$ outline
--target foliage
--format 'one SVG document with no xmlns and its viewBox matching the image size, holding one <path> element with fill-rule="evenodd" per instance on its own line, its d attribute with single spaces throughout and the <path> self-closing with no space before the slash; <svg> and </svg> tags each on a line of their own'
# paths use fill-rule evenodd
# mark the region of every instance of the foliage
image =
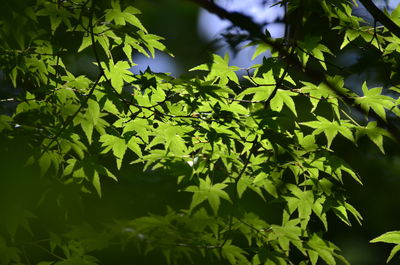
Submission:
<svg viewBox="0 0 400 265">
<path fill-rule="evenodd" d="M 148 32 L 140 20 L 140 11 L 127 2 L 79 0 L 71 1 L 23 0 L 5 4 L 1 17 L 0 65 L 6 83 L 18 92 L 16 99 L 2 99 L 2 103 L 18 101 L 11 114 L 3 111 L 0 120 L 4 175 L 1 207 L 0 264 L 103 264 L 102 258 L 117 245 L 123 248 L 139 248 L 142 253 L 161 252 L 168 262 L 176 263 L 201 257 L 208 260 L 221 259 L 230 264 L 326 264 L 348 263 L 337 248 L 326 236 L 330 220 L 335 217 L 347 225 L 362 221 L 362 217 L 349 201 L 344 183 L 350 180 L 361 183 L 361 179 L 348 164 L 334 152 L 336 139 L 341 138 L 356 145 L 363 138 L 368 138 L 384 153 L 384 139 L 397 138 L 394 123 L 400 114 L 398 79 L 399 37 L 384 27 L 372 26 L 351 13 L 354 2 L 342 0 L 310 1 L 283 1 L 276 4 L 286 5 L 290 30 L 282 40 L 259 35 L 244 15 L 227 13 L 226 17 L 249 31 L 250 45 L 256 45 L 255 58 L 270 49 L 273 56 L 247 69 L 229 65 L 229 56 L 212 55 L 211 60 L 191 69 L 187 76 L 174 77 L 167 73 L 155 73 L 149 69 L 137 75 L 130 71 L 137 53 L 154 56 L 156 50 L 170 54 L 159 37 Z M 137 214 L 132 217 L 104 216 L 99 220 L 89 218 L 91 201 L 101 204 L 103 192 L 134 168 L 136 173 L 130 178 L 161 176 L 168 178 L 179 201 L 164 206 L 164 213 Z M 335 55 L 350 45 L 378 53 L 387 70 L 389 86 L 373 87 L 365 81 L 359 95 L 345 85 L 343 73 L 334 66 Z M 74 54 L 88 60 L 86 73 L 74 72 L 68 58 Z M 340 36 L 341 41 L 330 42 L 323 33 L 327 29 L 311 26 L 317 19 Z M 397 232 L 389 232 L 371 241 L 400 244 Z M 400 7 L 389 16 L 398 23 Z M 400 249 L 397 244 L 388 260 Z M 256 200 L 263 207 L 251 207 Z M 146 193 L 158 194 L 149 188 Z M 218 6 L 208 2 L 218 12 Z M 137 198 L 144 205 L 144 198 Z"/>
<path fill-rule="evenodd" d="M 373 243 L 379 242 L 392 243 L 397 244 L 392 250 L 389 257 L 388 256 L 387 262 L 389 262 L 400 249 L 400 232 L 398 231 L 390 231 L 392 232 L 388 232 L 370 241 Z"/>
</svg>

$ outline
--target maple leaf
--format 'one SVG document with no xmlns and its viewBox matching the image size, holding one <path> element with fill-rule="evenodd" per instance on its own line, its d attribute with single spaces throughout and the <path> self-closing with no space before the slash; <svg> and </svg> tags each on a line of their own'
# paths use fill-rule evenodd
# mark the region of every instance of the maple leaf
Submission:
<svg viewBox="0 0 400 265">
<path fill-rule="evenodd" d="M 317 116 L 318 121 L 314 121 L 299 123 L 301 124 L 315 129 L 313 133 L 315 135 L 317 135 L 321 133 L 324 133 L 327 139 L 327 145 L 328 149 L 330 147 L 333 140 L 336 136 L 339 133 L 345 137 L 353 142 L 355 142 L 352 131 L 350 129 L 352 126 L 349 122 L 345 121 L 341 121 L 341 123 L 334 121 L 331 122 L 323 117 L 319 116 L 318 118 Z"/>
<path fill-rule="evenodd" d="M 220 198 L 230 201 L 229 195 L 223 190 L 228 184 L 220 183 L 213 184 L 209 178 L 204 179 L 200 179 L 200 186 L 190 186 L 185 190 L 194 193 L 190 207 L 192 209 L 207 199 L 209 203 L 215 214 L 217 214 L 220 203 Z"/>
<path fill-rule="evenodd" d="M 388 96 L 382 95 L 382 87 L 378 87 L 369 89 L 368 88 L 365 81 L 362 87 L 362 89 L 364 96 L 358 97 L 355 99 L 355 103 L 360 105 L 363 110 L 368 114 L 371 109 L 380 117 L 386 121 L 386 113 L 385 109 L 389 110 L 395 107 L 395 103 L 394 99 Z"/>
</svg>

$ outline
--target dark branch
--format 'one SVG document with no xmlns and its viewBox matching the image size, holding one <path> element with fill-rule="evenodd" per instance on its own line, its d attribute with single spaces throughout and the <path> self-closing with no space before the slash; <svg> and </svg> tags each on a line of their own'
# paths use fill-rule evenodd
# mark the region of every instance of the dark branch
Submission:
<svg viewBox="0 0 400 265">
<path fill-rule="evenodd" d="M 374 19 L 378 21 L 389 30 L 398 37 L 400 38 L 400 27 L 396 24 L 385 14 L 370 0 L 360 0 L 360 1 L 363 5 L 374 18 Z"/>
<path fill-rule="evenodd" d="M 211 1 L 205 0 L 190 0 L 208 11 L 218 16 L 222 19 L 226 19 L 230 21 L 234 25 L 239 27 L 249 32 L 253 38 L 255 37 L 265 41 L 267 36 L 262 32 L 260 25 L 256 23 L 249 17 L 240 13 L 234 12 L 229 12 L 223 8 L 222 8 Z"/>
<path fill-rule="evenodd" d="M 306 66 L 303 66 L 299 60 L 293 55 L 288 52 L 287 48 L 280 43 L 264 35 L 261 30 L 261 26 L 251 20 L 251 18 L 241 14 L 230 12 L 207 0 L 188 0 L 197 4 L 210 12 L 215 14 L 224 19 L 228 20 L 235 25 L 248 32 L 251 37 L 259 39 L 269 45 L 275 50 L 278 51 L 281 56 L 288 64 L 298 69 L 314 82 L 319 83 L 323 82 L 325 84 L 341 98 L 343 102 L 355 108 L 366 115 L 378 121 L 379 125 L 387 128 L 387 129 L 400 144 L 400 131 L 395 124 L 385 120 L 375 113 L 371 111 L 368 113 L 359 106 L 355 104 L 354 99 L 350 98 L 345 94 L 333 83 L 328 80 L 325 75 Z M 378 17 L 376 19 L 394 33 L 400 37 L 400 28 L 384 14 L 369 0 L 360 0 L 366 7 L 371 14 Z"/>
</svg>

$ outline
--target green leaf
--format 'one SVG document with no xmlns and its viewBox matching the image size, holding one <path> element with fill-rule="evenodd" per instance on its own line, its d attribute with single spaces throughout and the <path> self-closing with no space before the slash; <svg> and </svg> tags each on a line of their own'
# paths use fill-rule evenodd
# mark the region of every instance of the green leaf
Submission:
<svg viewBox="0 0 400 265">
<path fill-rule="evenodd" d="M 88 47 L 92 44 L 92 41 L 90 36 L 84 36 L 82 39 L 82 41 L 80 47 L 79 47 L 77 52 L 79 53 Z"/>
<path fill-rule="evenodd" d="M 356 137 L 357 139 L 365 135 L 377 146 L 384 155 L 385 153 L 383 145 L 383 136 L 389 137 L 392 138 L 392 136 L 385 130 L 379 127 L 377 127 L 377 123 L 376 121 L 372 121 L 367 124 L 367 126 L 363 127 L 360 126 L 355 128 L 357 129 L 356 133 Z"/>
<path fill-rule="evenodd" d="M 317 135 L 321 133 L 324 133 L 327 139 L 327 145 L 328 149 L 330 147 L 333 140 L 336 136 L 339 133 L 345 137 L 346 138 L 353 142 L 355 142 L 352 131 L 349 129 L 353 127 L 349 122 L 345 121 L 341 121 L 340 125 L 337 121 L 330 121 L 321 116 L 317 116 L 317 121 L 305 122 L 299 123 L 301 124 L 315 129 L 313 133 L 315 135 Z"/>
<path fill-rule="evenodd" d="M 111 150 L 116 158 L 117 168 L 120 169 L 122 164 L 122 160 L 124 156 L 128 146 L 124 138 L 122 138 L 112 135 L 102 135 L 100 138 L 100 142 L 103 142 L 102 146 L 105 147 L 102 153 L 106 153 L 110 151 Z"/>
<path fill-rule="evenodd" d="M 389 257 L 388 257 L 386 262 L 389 263 L 392 258 L 393 258 L 395 254 L 400 251 L 400 245 L 396 245 L 391 251 Z"/>
<path fill-rule="evenodd" d="M 207 76 L 207 80 L 211 80 L 214 81 L 218 80 L 218 84 L 221 85 L 225 85 L 227 84 L 229 80 L 233 81 L 238 84 L 239 82 L 238 78 L 235 72 L 241 68 L 234 66 L 229 66 L 229 55 L 225 53 L 225 57 L 223 58 L 218 55 L 214 54 L 213 57 L 213 63 L 209 65 L 205 64 L 190 69 L 190 71 L 198 70 L 202 70 L 209 71 L 208 75 Z"/>
<path fill-rule="evenodd" d="M 115 90 L 119 93 L 121 93 L 123 88 L 124 82 L 130 82 L 134 80 L 133 75 L 131 71 L 129 71 L 130 66 L 128 62 L 126 61 L 118 61 L 115 65 L 112 60 L 110 60 L 110 64 L 108 68 L 102 62 L 102 66 L 105 71 L 105 74 L 107 78 L 111 81 L 111 84 Z"/>
<path fill-rule="evenodd" d="M 346 46 L 352 41 L 356 39 L 360 34 L 359 31 L 352 29 L 347 29 L 345 33 L 343 41 L 340 47 L 340 49 L 342 49 Z"/>
<path fill-rule="evenodd" d="M 305 86 L 300 89 L 298 92 L 308 94 L 310 98 L 310 101 L 313 107 L 311 111 L 315 112 L 317 108 L 320 103 L 325 101 L 329 102 L 331 107 L 335 113 L 336 117 L 340 118 L 339 109 L 339 100 L 340 98 L 335 91 L 324 83 L 319 84 L 318 86 L 312 83 L 301 81 Z M 330 84 L 335 85 L 337 91 L 341 91 L 345 96 L 350 93 L 344 87 L 344 82 L 343 77 L 336 76 L 332 78 L 328 76 L 327 80 L 330 81 Z"/>
<path fill-rule="evenodd" d="M 295 197 L 287 196 L 284 197 L 287 203 L 287 207 L 289 211 L 290 214 L 297 210 L 298 212 L 299 219 L 301 223 L 301 228 L 305 229 L 310 219 L 310 218 L 314 204 L 314 195 L 312 191 L 303 191 L 296 186 L 294 185 L 288 185 L 288 188 Z"/>
<path fill-rule="evenodd" d="M 362 89 L 364 96 L 355 98 L 355 103 L 360 105 L 363 110 L 367 113 L 372 109 L 378 116 L 385 120 L 386 120 L 386 113 L 385 109 L 391 110 L 394 106 L 394 99 L 388 96 L 382 95 L 382 87 L 378 87 L 369 89 L 367 87 L 366 82 L 363 83 Z"/>
<path fill-rule="evenodd" d="M 80 122 L 80 124 L 88 140 L 89 144 L 93 143 L 92 142 L 92 138 L 93 130 L 95 126 L 98 122 L 100 118 L 100 109 L 99 105 L 95 100 L 91 99 L 89 99 L 87 105 L 88 103 L 88 106 L 84 117 Z"/>
<path fill-rule="evenodd" d="M 89 181 L 95 189 L 99 196 L 101 196 L 101 188 L 99 176 L 106 176 L 111 178 L 117 182 L 117 179 L 108 169 L 103 166 L 97 161 L 95 156 L 87 156 L 81 160 L 71 159 L 67 160 L 67 165 L 64 170 L 63 175 L 66 176 L 72 175 L 73 178 L 81 182 L 84 181 Z"/>
<path fill-rule="evenodd" d="M 7 130 L 11 130 L 12 128 L 10 123 L 12 122 L 12 118 L 6 115 L 0 115 L 0 132 Z"/>
<path fill-rule="evenodd" d="M 234 265 L 235 264 L 249 264 L 245 255 L 247 254 L 244 250 L 237 246 L 231 244 L 231 240 L 230 240 L 226 242 L 222 248 L 222 256 L 226 258 L 228 260 L 230 264 Z"/>
<path fill-rule="evenodd" d="M 274 97 L 271 101 L 270 104 L 271 109 L 275 111 L 280 112 L 281 111 L 284 104 L 292 111 L 295 116 L 297 116 L 296 107 L 292 97 L 293 96 L 298 95 L 295 93 L 287 90 L 279 89 L 278 89 L 275 96 Z"/>
<path fill-rule="evenodd" d="M 243 96 L 251 94 L 255 94 L 254 95 L 252 99 L 254 101 L 261 101 L 266 100 L 270 97 L 271 93 L 272 95 L 273 87 L 269 86 L 256 86 L 258 87 L 254 87 L 248 88 L 238 95 L 238 98 L 243 98 Z"/>
<path fill-rule="evenodd" d="M 49 152 L 44 152 L 39 159 L 40 173 L 42 175 L 44 175 L 48 170 L 50 167 L 52 158 L 51 160 L 51 158 L 52 154 Z"/>
<path fill-rule="evenodd" d="M 20 250 L 18 248 L 10 246 L 6 243 L 6 240 L 2 237 L 0 235 L 0 260 L 1 264 L 17 264 L 21 262 L 20 254 L 21 255 L 22 254 Z"/>
<path fill-rule="evenodd" d="M 400 231 L 391 231 L 386 233 L 371 240 L 370 243 L 375 243 L 380 242 L 389 243 L 400 244 Z"/>
<path fill-rule="evenodd" d="M 353 206 L 346 202 L 345 201 L 345 206 L 347 210 L 351 213 L 360 225 L 362 224 L 362 221 L 363 219 L 361 215 Z"/>
<path fill-rule="evenodd" d="M 43 261 L 38 265 L 92 265 L 104 262 L 92 256 L 106 257 L 110 246 L 114 249 L 135 244 L 146 253 L 163 253 L 168 263 L 196 263 L 214 261 L 236 265 L 347 264 L 336 246 L 324 238 L 331 222 L 328 217 L 331 213 L 350 226 L 352 216 L 361 224 L 362 216 L 348 201 L 346 175 L 362 183 L 355 171 L 336 155 L 347 151 L 332 143 L 338 135 L 354 142 L 365 135 L 384 153 L 383 137 L 394 138 L 390 132 L 400 116 L 398 77 L 399 38 L 383 27 L 372 27 L 355 14 L 350 0 L 301 1 L 275 1 L 277 5 L 286 4 L 290 26 L 300 21 L 305 26 L 294 35 L 291 27 L 286 38 L 271 38 L 268 32 L 255 41 L 230 29 L 225 38 L 231 46 L 246 40 L 255 48 L 253 59 L 270 51 L 272 55 L 261 63 L 242 68 L 230 65 L 229 56 L 212 55 L 211 61 L 191 69 L 202 71 L 177 77 L 149 70 L 133 74 L 131 68 L 139 53 L 154 57 L 157 50 L 170 55 L 161 37 L 146 32 L 137 9 L 129 4 L 136 2 L 150 11 L 152 4 L 144 1 L 75 1 L 19 0 L 3 4 L 0 19 L 0 72 L 5 76 L 0 104 L 0 148 L 3 152 L 1 172 L 0 230 L 7 234 L 0 238 L 0 264 L 38 263 L 41 254 L 57 261 Z M 356 81 L 365 78 L 384 84 L 385 88 L 368 88 L 363 84 L 361 97 L 346 88 L 357 72 L 362 73 Z M 400 244 L 395 237 L 400 232 L 394 231 L 372 240 L 395 244 L 388 261 L 398 254 Z M 262 33 L 246 16 L 231 11 L 233 21 Z M 108 168 L 112 166 L 117 176 L 125 175 L 122 187 L 103 178 L 118 179 Z M 343 64 L 348 52 L 356 54 L 359 62 Z M 190 55 L 190 43 L 182 34 L 182 42 L 189 45 L 178 53 Z M 400 21 L 400 7 L 389 16 L 396 24 Z M 354 107 L 371 117 L 366 122 L 353 111 Z M 373 112 L 383 119 L 388 116 L 388 126 L 380 126 Z M 166 214 L 156 216 L 169 201 L 173 202 Z M 369 77 L 374 67 L 383 65 L 388 67 Z M 172 197 L 177 189 L 186 191 L 177 201 Z M 284 83 L 276 86 L 285 71 Z M 8 85 L 18 87 L 17 91 L 7 90 Z M 94 224 L 93 228 L 85 224 L 85 220 Z M 28 246 L 30 241 L 41 248 Z"/>
<path fill-rule="evenodd" d="M 116 25 L 126 26 L 126 22 L 140 29 L 145 32 L 147 32 L 146 30 L 140 21 L 135 15 L 136 14 L 140 14 L 139 10 L 133 7 L 129 7 L 122 11 L 120 5 L 119 1 L 111 1 L 112 9 L 110 9 L 106 10 L 106 14 L 105 17 L 107 22 L 111 22 L 114 21 Z"/>
<path fill-rule="evenodd" d="M 15 67 L 10 71 L 9 75 L 12 82 L 13 87 L 15 88 L 17 87 L 17 83 L 18 69 L 19 68 Z"/>
<path fill-rule="evenodd" d="M 106 10 L 105 18 L 107 22 L 110 22 L 115 21 L 116 25 L 125 25 L 125 21 L 122 13 L 119 1 L 111 1 L 111 3 L 112 9 L 110 9 Z"/>
<path fill-rule="evenodd" d="M 265 43 L 266 42 L 258 41 L 256 42 L 254 42 L 249 45 L 256 45 L 256 48 L 253 55 L 252 56 L 251 60 L 253 60 L 259 56 L 260 55 L 266 52 L 271 49 L 270 45 Z"/>
<path fill-rule="evenodd" d="M 191 201 L 190 209 L 192 210 L 198 205 L 207 199 L 215 215 L 217 215 L 220 204 L 220 198 L 224 199 L 231 202 L 229 195 L 223 190 L 228 184 L 219 183 L 213 184 L 209 178 L 204 179 L 200 179 L 200 186 L 191 186 L 186 189 L 186 191 L 193 192 L 192 203 Z"/>
<path fill-rule="evenodd" d="M 88 140 L 89 144 L 93 143 L 92 142 L 92 135 L 94 127 L 94 124 L 90 121 L 86 120 L 82 120 L 80 123 L 81 126 Z"/>
<path fill-rule="evenodd" d="M 8 232 L 13 239 L 16 234 L 17 230 L 20 228 L 22 228 L 27 232 L 32 235 L 32 232 L 29 220 L 35 218 L 36 216 L 30 211 L 20 206 L 16 206 L 8 211 L 6 213 L 3 217 L 3 221 L 5 225 L 6 231 L 7 232 Z"/>
<path fill-rule="evenodd" d="M 237 190 L 239 198 L 241 198 L 243 194 L 246 190 L 248 187 L 252 182 L 249 178 L 242 177 L 238 182 L 237 185 Z"/>
<path fill-rule="evenodd" d="M 309 253 L 313 253 L 313 255 L 318 255 L 312 259 L 315 261 L 311 263 L 316 265 L 316 261 L 318 256 L 322 258 L 328 265 L 336 265 L 336 262 L 334 257 L 336 248 L 333 244 L 326 241 L 321 238 L 318 235 L 314 234 L 312 236 L 307 243 L 306 243 L 309 248 L 313 250 L 314 251 L 309 251 Z"/>
<path fill-rule="evenodd" d="M 137 39 L 133 38 L 126 34 L 124 42 L 124 47 L 123 49 L 128 58 L 128 60 L 132 61 L 132 49 L 134 49 L 139 52 L 143 54 L 147 57 L 151 57 L 149 55 L 143 47 L 139 45 L 139 41 Z"/>
<path fill-rule="evenodd" d="M 126 8 L 123 14 L 123 19 L 124 17 L 125 21 L 134 26 L 140 29 L 145 32 L 147 32 L 147 31 L 140 21 L 136 16 L 129 12 L 131 9 L 132 11 L 132 7 L 128 10 Z"/>
<path fill-rule="evenodd" d="M 97 192 L 99 196 L 100 198 L 102 194 L 101 191 L 101 185 L 99 176 L 97 172 L 95 172 L 92 179 L 92 183 Z"/>
<path fill-rule="evenodd" d="M 138 143 L 137 144 L 138 140 L 136 137 L 132 137 L 129 141 L 128 140 L 127 147 L 131 150 L 137 155 L 140 157 L 139 158 L 143 156 L 142 153 L 142 151 Z"/>
<path fill-rule="evenodd" d="M 341 220 L 346 224 L 349 226 L 351 226 L 351 224 L 348 218 L 348 216 L 346 208 L 344 205 L 338 205 L 333 207 L 332 206 L 333 211 L 336 215 Z"/>
<path fill-rule="evenodd" d="M 149 138 L 151 130 L 151 126 L 150 126 L 148 121 L 143 119 L 136 119 L 138 120 L 133 120 L 123 124 L 123 133 L 121 134 L 125 135 L 127 133 L 136 132 L 137 136 L 139 136 L 144 142 L 145 143 L 149 143 Z M 133 149 L 132 151 L 136 153 Z"/>
<path fill-rule="evenodd" d="M 173 54 L 168 51 L 166 47 L 160 40 L 163 40 L 163 38 L 153 34 L 145 34 L 144 32 L 140 31 L 138 33 L 139 37 L 140 35 L 141 40 L 145 46 L 150 52 L 153 58 L 155 57 L 155 49 L 165 52 L 171 56 L 173 57 Z"/>
</svg>

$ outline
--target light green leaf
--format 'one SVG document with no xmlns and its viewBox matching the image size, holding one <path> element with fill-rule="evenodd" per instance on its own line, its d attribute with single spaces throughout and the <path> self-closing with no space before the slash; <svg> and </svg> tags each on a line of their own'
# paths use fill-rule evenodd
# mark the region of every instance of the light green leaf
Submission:
<svg viewBox="0 0 400 265">
<path fill-rule="evenodd" d="M 124 82 L 130 82 L 134 80 L 133 75 L 131 71 L 129 71 L 130 66 L 128 62 L 126 61 L 118 61 L 115 65 L 112 60 L 110 60 L 110 64 L 108 69 L 103 63 L 102 66 L 103 68 L 107 77 L 111 82 L 111 84 L 118 93 L 121 93 L 123 88 Z"/>
<path fill-rule="evenodd" d="M 385 151 L 384 153 L 383 140 L 383 136 L 385 136 L 391 138 L 393 137 L 389 134 L 389 132 L 377 126 L 377 122 L 376 121 L 372 121 L 367 124 L 367 126 L 363 127 L 360 126 L 355 128 L 357 129 L 356 133 L 356 137 L 357 139 L 365 135 L 367 135 L 370 140 L 377 146 L 384 155 Z"/>
<path fill-rule="evenodd" d="M 334 256 L 334 251 L 336 248 L 333 244 L 326 241 L 325 241 L 315 234 L 313 234 L 309 241 L 307 243 L 308 246 L 314 251 L 318 254 L 318 256 L 322 258 L 328 265 L 336 265 L 336 262 Z M 315 262 L 312 264 L 315 264 L 317 259 L 314 257 Z"/>
<path fill-rule="evenodd" d="M 242 177 L 237 183 L 237 190 L 239 198 L 241 198 L 244 192 L 245 192 L 249 185 L 251 185 L 252 181 L 248 178 L 246 177 Z"/>
<path fill-rule="evenodd" d="M 353 142 L 355 142 L 355 140 L 353 136 L 353 134 L 350 129 L 352 126 L 349 122 L 345 121 L 341 121 L 341 125 L 336 121 L 330 121 L 321 116 L 318 116 L 317 119 L 319 121 L 303 122 L 299 124 L 301 124 L 315 129 L 313 133 L 315 135 L 317 135 L 321 133 L 324 133 L 327 139 L 327 145 L 328 149 L 330 147 L 333 140 L 336 136 L 339 133 L 345 137 L 346 138 Z"/>
<path fill-rule="evenodd" d="M 51 158 L 52 154 L 49 152 L 44 152 L 39 159 L 40 172 L 42 176 L 43 175 L 47 172 L 50 167 L 51 163 Z"/>
<path fill-rule="evenodd" d="M 106 148 L 101 152 L 104 153 L 108 153 L 111 149 L 113 153 L 116 158 L 116 161 L 118 169 L 120 169 L 124 155 L 128 146 L 127 145 L 125 141 L 125 139 L 112 135 L 102 135 L 100 138 L 100 142 L 103 142 L 102 146 Z"/>
<path fill-rule="evenodd" d="M 363 83 L 362 90 L 365 96 L 358 97 L 355 99 L 355 103 L 360 105 L 363 110 L 367 113 L 372 109 L 378 116 L 385 120 L 386 120 L 386 113 L 385 109 L 389 110 L 393 108 L 395 103 L 394 99 L 388 96 L 382 95 L 382 87 L 378 87 L 369 89 L 367 87 L 366 82 Z"/>
<path fill-rule="evenodd" d="M 125 10 L 123 14 L 123 19 L 124 17 L 125 21 L 134 26 L 140 29 L 145 32 L 147 32 L 147 31 L 138 18 L 134 15 L 130 13 L 125 9 Z"/>
<path fill-rule="evenodd" d="M 346 207 L 342 205 L 339 205 L 332 207 L 333 211 L 339 219 L 343 221 L 343 222 L 349 226 L 351 226 L 351 224 L 348 218 Z"/>
<path fill-rule="evenodd" d="M 79 53 L 88 47 L 92 44 L 92 41 L 90 36 L 83 36 L 82 41 L 80 47 L 79 47 L 77 52 Z"/>
<path fill-rule="evenodd" d="M 230 264 L 234 265 L 237 264 L 249 264 L 245 255 L 247 254 L 244 250 L 237 246 L 233 245 L 232 246 L 231 240 L 229 240 L 223 245 L 222 250 L 222 256 L 228 260 Z"/>
<path fill-rule="evenodd" d="M 340 47 L 340 49 L 342 49 L 346 46 L 352 41 L 356 39 L 360 34 L 359 31 L 352 29 L 347 29 L 345 33 L 343 41 Z"/>
<path fill-rule="evenodd" d="M 275 96 L 274 97 L 271 101 L 270 103 L 271 109 L 275 111 L 280 112 L 284 104 L 292 111 L 295 116 L 297 116 L 297 114 L 295 104 L 292 98 L 292 96 L 296 96 L 297 94 L 288 90 L 278 89 Z"/>
<path fill-rule="evenodd" d="M 127 146 L 128 148 L 134 152 L 137 156 L 142 157 L 142 151 L 140 147 L 137 142 L 139 140 L 135 137 L 133 137 L 128 141 Z"/>
<path fill-rule="evenodd" d="M 269 98 L 273 90 L 273 87 L 269 86 L 257 86 L 259 87 L 254 87 L 248 88 L 238 95 L 238 97 L 239 99 L 244 97 L 245 95 L 254 94 L 253 98 L 251 99 L 254 101 L 261 101 L 265 100 Z"/>
<path fill-rule="evenodd" d="M 213 57 L 213 63 L 209 65 L 205 64 L 190 69 L 190 71 L 198 70 L 202 70 L 209 71 L 209 72 L 207 76 L 207 80 L 211 80 L 214 81 L 218 80 L 218 84 L 221 85 L 225 85 L 227 84 L 229 80 L 233 81 L 238 84 L 239 82 L 238 78 L 235 72 L 241 68 L 234 66 L 229 66 L 229 56 L 227 53 L 224 58 L 223 58 L 218 55 L 214 54 Z"/>
<path fill-rule="evenodd" d="M 351 213 L 360 225 L 362 224 L 362 220 L 363 220 L 362 216 L 353 206 L 346 202 L 345 201 L 345 206 L 348 212 L 349 211 Z"/>
<path fill-rule="evenodd" d="M 97 192 L 100 198 L 102 196 L 101 189 L 101 185 L 99 176 L 97 172 L 96 171 L 93 177 L 92 182 L 92 183 Z"/>
<path fill-rule="evenodd" d="M 220 198 L 224 199 L 231 202 L 229 195 L 223 190 L 228 184 L 219 183 L 213 184 L 209 178 L 204 179 L 200 179 L 200 186 L 190 186 L 185 190 L 193 193 L 192 201 L 190 207 L 191 210 L 207 199 L 215 215 L 217 215 L 220 204 Z"/>
<path fill-rule="evenodd" d="M 82 120 L 80 123 L 81 126 L 88 140 L 89 144 L 93 143 L 92 142 L 92 136 L 94 125 L 91 121 L 86 120 Z"/>
<path fill-rule="evenodd" d="M 395 254 L 400 251 L 400 245 L 396 245 L 391 251 L 389 257 L 388 257 L 386 262 L 389 263 L 392 258 L 393 258 Z"/>
<path fill-rule="evenodd" d="M 375 243 L 380 242 L 389 243 L 400 244 L 400 231 L 391 231 L 386 233 L 371 240 L 370 243 Z"/>
<path fill-rule="evenodd" d="M 265 42 L 259 41 L 260 42 L 255 42 L 256 46 L 256 48 L 252 57 L 251 60 L 253 60 L 259 56 L 260 55 L 266 52 L 271 49 L 270 45 L 266 44 Z"/>
</svg>

